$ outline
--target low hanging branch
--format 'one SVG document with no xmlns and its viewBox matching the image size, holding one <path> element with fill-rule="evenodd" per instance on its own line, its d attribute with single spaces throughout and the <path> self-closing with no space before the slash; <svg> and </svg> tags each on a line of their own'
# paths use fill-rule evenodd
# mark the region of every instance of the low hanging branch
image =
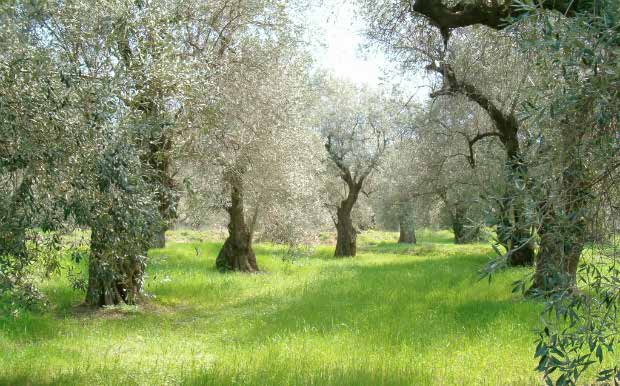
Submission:
<svg viewBox="0 0 620 386">
<path fill-rule="evenodd" d="M 518 17 L 527 13 L 527 9 L 523 8 L 516 0 L 501 0 L 466 2 L 462 1 L 452 6 L 448 6 L 441 0 L 414 0 L 409 3 L 410 11 L 424 15 L 446 36 L 451 29 L 480 24 L 498 30 L 505 28 L 510 24 L 510 19 Z M 566 16 L 571 17 L 578 13 L 585 12 L 595 13 L 596 9 L 591 0 L 543 0 L 537 2 L 537 6 L 541 8 L 560 12 Z"/>
</svg>

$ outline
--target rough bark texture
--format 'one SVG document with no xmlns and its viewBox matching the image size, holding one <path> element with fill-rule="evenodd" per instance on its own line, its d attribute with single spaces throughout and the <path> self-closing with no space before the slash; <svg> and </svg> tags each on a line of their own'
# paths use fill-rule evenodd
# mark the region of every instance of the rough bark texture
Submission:
<svg viewBox="0 0 620 386">
<path fill-rule="evenodd" d="M 143 277 L 145 265 L 142 257 L 117 255 L 117 250 L 110 244 L 111 240 L 107 231 L 93 227 L 91 237 L 88 285 L 85 302 L 88 305 L 100 307 L 122 304 L 134 304 L 139 298 L 142 289 Z"/>
<path fill-rule="evenodd" d="M 415 0 L 411 6 L 411 11 L 416 12 L 425 16 L 445 34 L 451 29 L 478 24 L 484 25 L 494 29 L 502 29 L 509 25 L 509 19 L 520 16 L 524 13 L 518 5 L 518 1 L 508 0 L 487 2 L 487 1 L 470 2 L 462 1 L 453 6 L 447 6 L 443 0 Z M 567 16 L 572 16 L 579 12 L 593 12 L 592 0 L 548 0 L 537 2 L 542 8 L 558 11 Z"/>
<path fill-rule="evenodd" d="M 153 233 L 151 240 L 151 247 L 154 248 L 165 248 L 166 242 L 166 238 L 165 234 L 167 229 L 167 226 L 160 226 L 158 230 L 157 228 Z"/>
<path fill-rule="evenodd" d="M 354 205 L 357 200 L 361 188 L 361 184 L 351 184 L 349 187 L 348 195 L 341 203 L 337 211 L 337 220 L 336 224 L 337 236 L 337 242 L 334 256 L 341 257 L 356 256 L 356 240 L 357 232 L 353 225 L 351 214 Z"/>
<path fill-rule="evenodd" d="M 564 155 L 563 160 L 565 167 L 562 174 L 561 191 L 559 197 L 542 202 L 540 208 L 545 217 L 539 231 L 540 239 L 540 248 L 538 253 L 536 270 L 531 291 L 535 290 L 545 293 L 555 290 L 562 290 L 575 286 L 577 279 L 577 270 L 587 237 L 586 230 L 589 217 L 587 206 L 591 193 L 586 182 L 586 171 L 577 150 L 581 139 L 578 130 L 573 127 L 567 126 L 563 136 L 564 148 Z"/>
<path fill-rule="evenodd" d="M 255 255 L 252 249 L 252 232 L 246 223 L 243 198 L 243 185 L 240 177 L 230 177 L 229 180 L 231 184 L 231 203 L 227 210 L 230 218 L 228 228 L 229 235 L 218 255 L 216 261 L 216 268 L 222 272 L 227 271 L 255 272 L 259 270 Z"/>
</svg>

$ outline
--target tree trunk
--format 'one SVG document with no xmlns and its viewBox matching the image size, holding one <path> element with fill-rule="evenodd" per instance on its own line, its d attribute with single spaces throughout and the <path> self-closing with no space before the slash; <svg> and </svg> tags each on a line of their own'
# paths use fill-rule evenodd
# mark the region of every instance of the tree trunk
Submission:
<svg viewBox="0 0 620 386">
<path fill-rule="evenodd" d="M 405 222 L 400 222 L 400 233 L 398 243 L 416 244 L 417 240 L 414 226 Z"/>
<path fill-rule="evenodd" d="M 162 226 L 155 230 L 153 233 L 151 240 L 151 248 L 165 248 L 166 244 L 166 238 L 165 234 L 166 232 L 166 228 L 163 224 Z"/>
<path fill-rule="evenodd" d="M 337 242 L 334 257 L 352 257 L 356 255 L 356 240 L 357 232 L 353 225 L 350 211 L 343 210 L 339 208 L 337 213 L 338 221 L 336 225 L 337 233 Z"/>
<path fill-rule="evenodd" d="M 586 170 L 578 153 L 578 147 L 581 139 L 577 130 L 569 125 L 564 132 L 564 147 L 565 151 L 563 161 L 566 166 L 562 174 L 561 190 L 559 198 L 554 198 L 554 206 L 545 201 L 540 207 L 547 208 L 539 234 L 541 239 L 533 285 L 530 291 L 538 291 L 544 293 L 556 290 L 562 290 L 575 286 L 577 281 L 577 271 L 580 259 L 587 237 L 586 230 L 590 216 L 587 207 L 588 202 L 591 198 L 591 192 L 587 185 Z"/>
<path fill-rule="evenodd" d="M 415 225 L 415 218 L 413 209 L 411 203 L 401 203 L 399 210 L 399 227 L 400 233 L 398 243 L 416 244 Z"/>
<path fill-rule="evenodd" d="M 464 223 L 465 217 L 464 219 L 465 210 L 457 206 L 452 214 L 452 227 L 454 235 L 455 244 L 462 244 L 467 243 L 467 239 L 465 233 L 465 227 Z"/>
<path fill-rule="evenodd" d="M 94 225 L 92 228 L 89 267 L 89 277 L 85 303 L 89 305 L 98 307 L 122 304 L 135 304 L 141 294 L 145 265 L 143 258 L 138 256 L 129 256 L 120 254 L 123 248 L 115 248 L 114 237 L 110 237 L 111 227 L 100 228 Z"/>
<path fill-rule="evenodd" d="M 506 182 L 507 188 L 502 201 L 499 225 L 497 231 L 499 241 L 508 250 L 508 266 L 530 266 L 534 264 L 535 252 L 531 228 L 525 215 L 525 201 L 524 193 L 528 193 L 528 186 L 527 177 L 528 169 L 522 158 L 517 134 L 518 130 L 518 125 L 514 116 L 510 116 L 509 125 L 502 131 L 506 134 L 501 138 L 506 150 L 507 162 L 507 178 Z"/>
<path fill-rule="evenodd" d="M 178 202 L 178 196 L 175 191 L 175 182 L 172 176 L 172 164 L 170 154 L 172 150 L 172 139 L 170 134 L 166 132 L 165 128 L 160 128 L 156 138 L 152 138 L 148 143 L 148 150 L 145 154 L 142 160 L 151 170 L 152 175 L 147 178 L 147 182 L 157 188 L 156 200 L 162 224 L 154 229 L 151 247 L 156 248 L 164 248 L 166 243 L 165 233 L 177 216 L 176 209 Z"/>
<path fill-rule="evenodd" d="M 220 272 L 230 271 L 253 272 L 259 271 L 255 255 L 252 249 L 252 232 L 246 223 L 243 198 L 243 186 L 241 178 L 237 176 L 231 176 L 229 180 L 231 187 L 231 203 L 227 210 L 230 218 L 228 228 L 229 235 L 218 255 L 216 261 L 216 267 Z"/>
<path fill-rule="evenodd" d="M 467 229 L 466 225 L 467 217 L 467 208 L 461 203 L 457 203 L 452 210 L 450 209 L 452 228 L 454 234 L 455 244 L 464 244 L 474 242 L 478 239 L 479 233 L 479 227 Z"/>
<path fill-rule="evenodd" d="M 356 256 L 356 240 L 357 232 L 353 225 L 351 214 L 353 207 L 357 200 L 362 184 L 349 183 L 348 196 L 342 201 L 340 206 L 337 211 L 337 221 L 336 225 L 337 235 L 337 241 L 334 256 L 337 257 L 351 257 Z"/>
</svg>

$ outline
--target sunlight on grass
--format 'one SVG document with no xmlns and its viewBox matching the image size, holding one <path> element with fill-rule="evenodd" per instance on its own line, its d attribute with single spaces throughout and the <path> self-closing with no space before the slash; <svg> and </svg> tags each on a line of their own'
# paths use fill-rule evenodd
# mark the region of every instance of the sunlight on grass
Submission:
<svg viewBox="0 0 620 386">
<path fill-rule="evenodd" d="M 263 274 L 218 274 L 213 265 L 220 243 L 205 235 L 175 232 L 173 239 L 179 241 L 162 250 L 153 250 L 145 287 L 151 298 L 144 306 L 107 309 L 93 314 L 75 309 L 83 295 L 69 289 L 65 279 L 45 285 L 51 305 L 55 305 L 47 314 L 23 314 L 19 320 L 0 318 L 0 384 L 38 383 L 53 384 L 286 384 L 540 384 L 532 356 L 533 328 L 537 324 L 538 306 L 510 293 L 510 283 L 523 273 L 518 270 L 502 273 L 490 284 L 477 281 L 477 271 L 491 256 L 490 248 L 481 244 L 457 246 L 450 243 L 449 233 L 419 232 L 419 246 L 397 245 L 395 233 L 368 232 L 359 236 L 360 252 L 356 258 L 332 259 L 333 246 L 318 246 L 311 257 L 283 262 L 284 247 L 266 244 L 255 246 Z"/>
</svg>

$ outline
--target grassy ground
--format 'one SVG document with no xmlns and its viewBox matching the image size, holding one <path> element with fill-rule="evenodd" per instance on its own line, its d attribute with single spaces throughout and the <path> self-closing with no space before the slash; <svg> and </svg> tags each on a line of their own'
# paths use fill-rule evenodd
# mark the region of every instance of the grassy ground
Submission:
<svg viewBox="0 0 620 386">
<path fill-rule="evenodd" d="M 44 285 L 53 308 L 43 313 L 24 314 L 18 319 L 0 316 L 0 384 L 223 384 L 282 385 L 305 384 L 359 385 L 367 384 L 506 385 L 540 384 L 532 355 L 534 335 L 531 329 L 537 325 L 538 306 L 511 294 L 510 283 L 524 273 L 516 270 L 500 274 L 490 283 L 477 281 L 477 271 L 492 254 L 486 245 L 453 246 L 449 233 L 421 233 L 417 247 L 396 245 L 397 234 L 372 232 L 360 235 L 358 257 L 347 259 L 331 259 L 332 245 L 319 246 L 311 256 L 292 262 L 282 260 L 283 248 L 262 243 L 255 248 L 264 275 L 221 274 L 214 270 L 214 260 L 220 243 L 201 234 L 177 231 L 166 249 L 152 251 L 145 290 L 152 296 L 147 305 L 103 310 L 95 313 L 76 308 L 83 295 L 70 289 L 67 279 L 56 279 Z"/>
</svg>

